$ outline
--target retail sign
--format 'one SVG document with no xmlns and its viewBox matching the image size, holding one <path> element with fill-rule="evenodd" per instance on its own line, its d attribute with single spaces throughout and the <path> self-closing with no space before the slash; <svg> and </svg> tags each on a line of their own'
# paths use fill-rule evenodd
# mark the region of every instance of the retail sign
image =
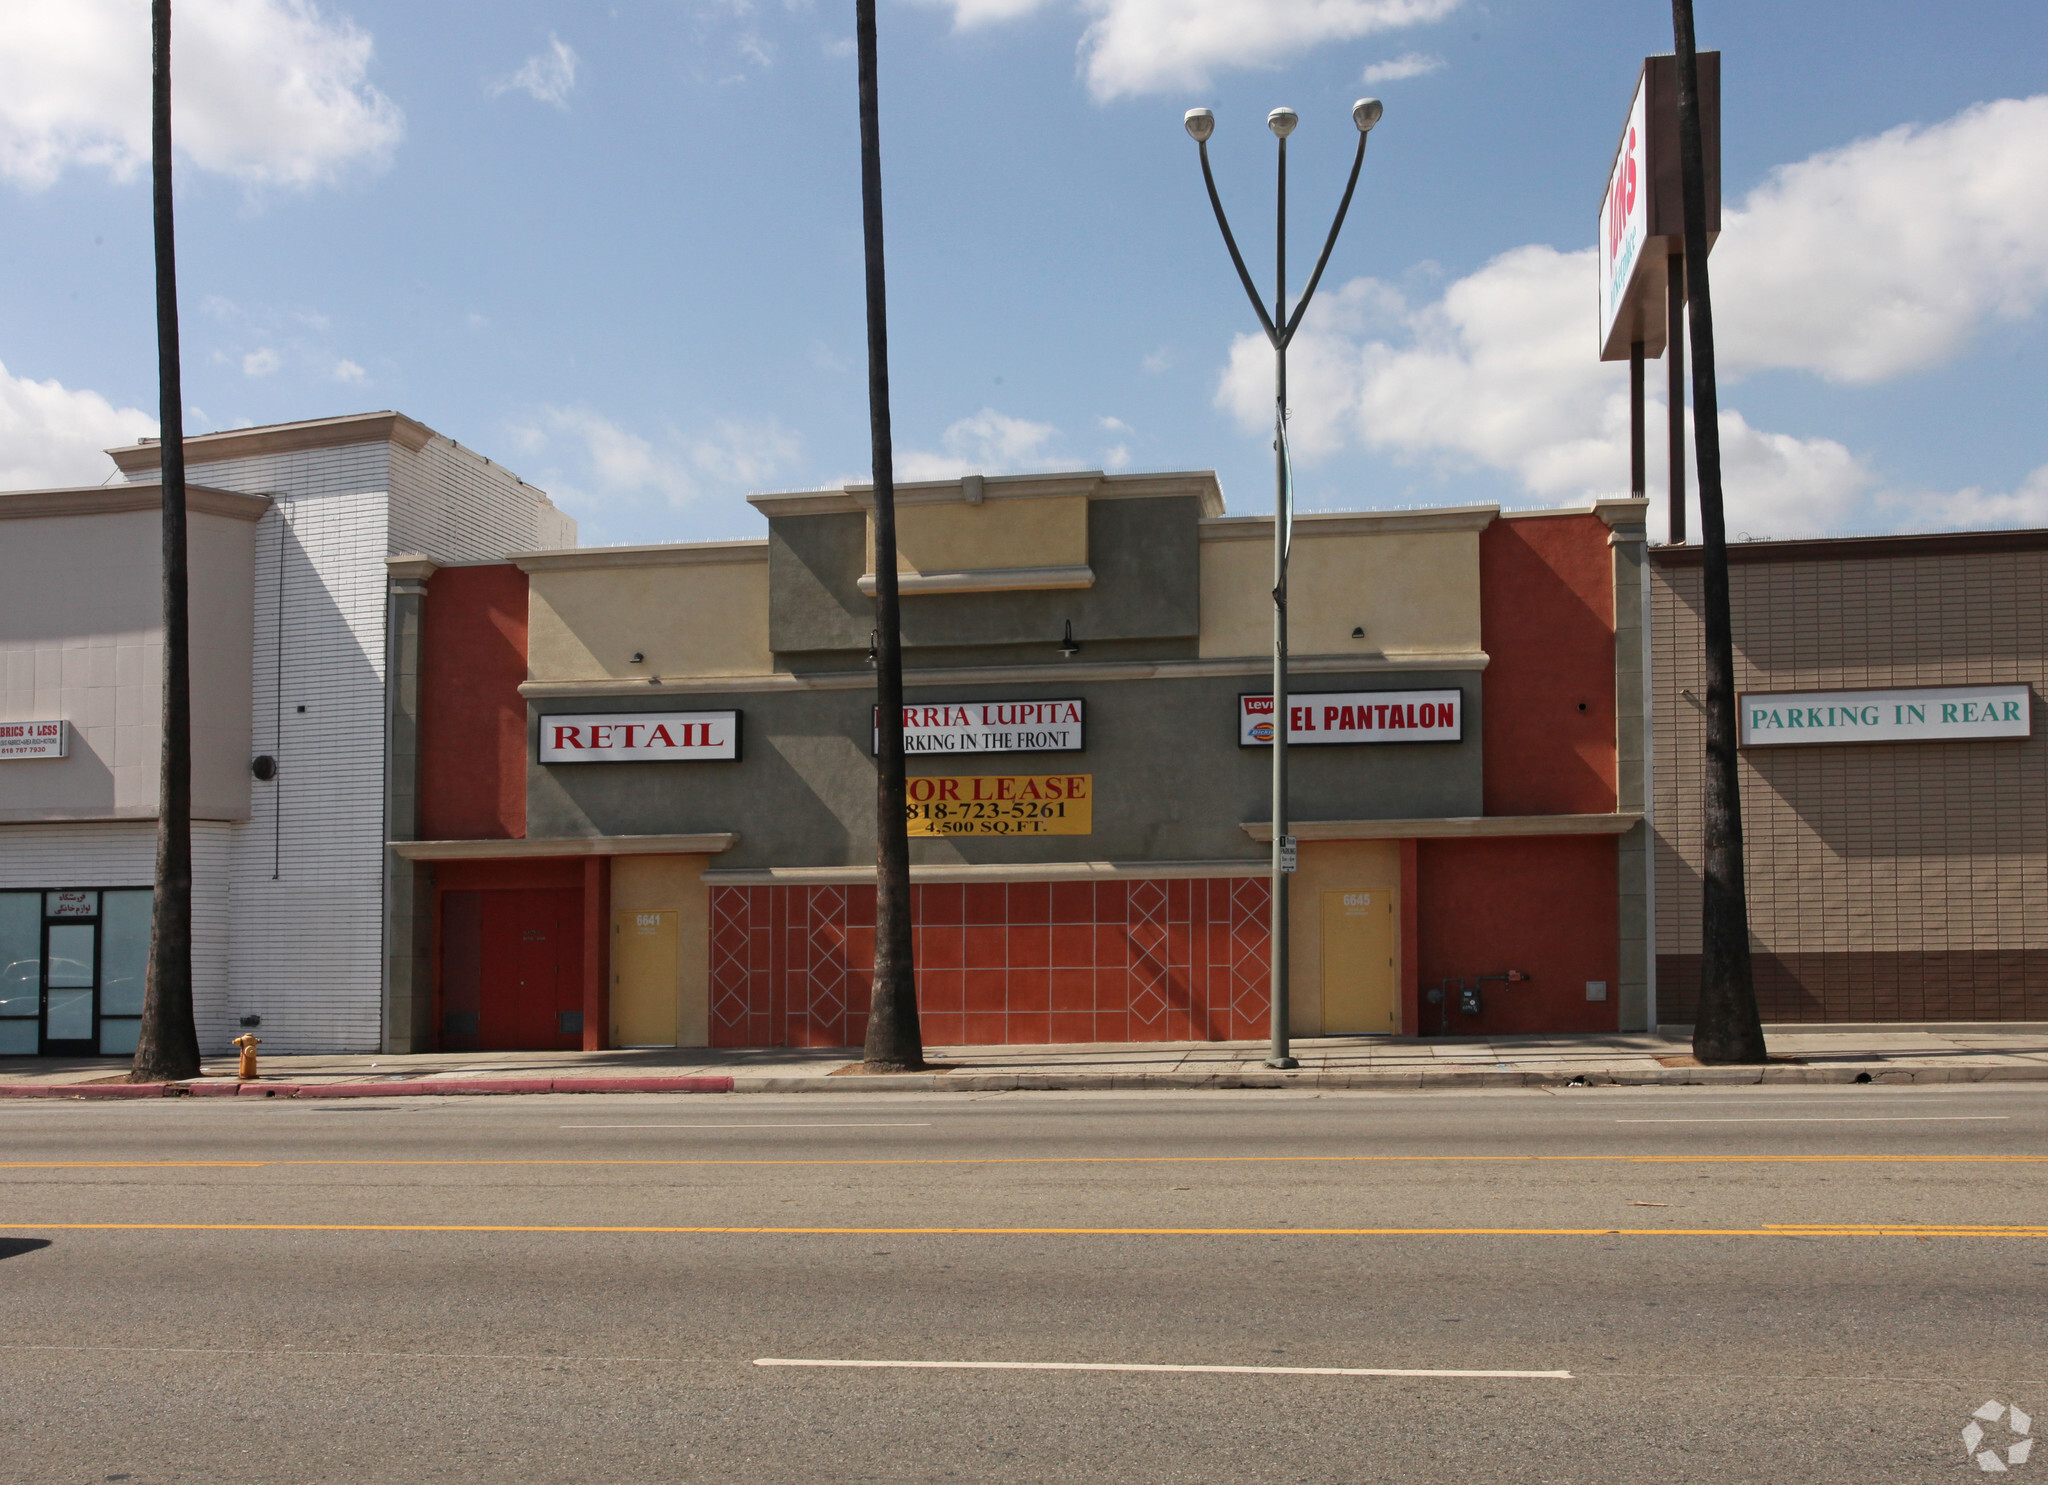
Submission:
<svg viewBox="0 0 2048 1485">
<path fill-rule="evenodd" d="M 1644 251 L 1649 239 L 1648 227 L 1651 179 L 1647 161 L 1649 68 L 1645 67 L 1639 77 L 1600 211 L 1599 342 L 1604 354 L 1612 338 L 1617 317 L 1636 299 L 1648 296 L 1656 286 L 1649 284 Z"/>
<path fill-rule="evenodd" d="M 1003 835 L 1007 836 L 1084 835 L 1092 832 L 1092 774 L 1035 776 L 924 776 L 907 779 L 908 835 L 915 836 Z"/>
<path fill-rule="evenodd" d="M 740 713 L 736 711 L 613 713 L 590 715 L 543 715 L 539 720 L 539 761 L 545 763 L 703 761 L 730 760 L 739 758 Z"/>
<path fill-rule="evenodd" d="M 65 720 L 0 722 L 0 759 L 65 758 L 68 752 L 69 726 Z"/>
<path fill-rule="evenodd" d="M 1296 693 L 1289 697 L 1289 740 L 1291 745 L 1458 741 L 1462 738 L 1462 692 L 1454 690 L 1411 692 Z M 1270 746 L 1274 737 L 1273 702 L 1270 694 L 1241 694 L 1239 698 L 1240 747 Z"/>
<path fill-rule="evenodd" d="M 1050 701 L 995 701 L 924 703 L 904 706 L 904 745 L 906 754 L 980 753 L 1078 751 L 1083 748 L 1084 702 L 1077 699 Z M 880 732 L 876 731 L 871 746 L 878 753 Z M 878 709 L 872 716 L 878 722 Z"/>
<path fill-rule="evenodd" d="M 2031 694 L 2027 684 L 1981 686 L 1953 686 L 1821 692 L 1747 693 L 1739 697 L 1739 742 L 1746 747 L 1913 741 L 1965 741 L 2031 736 Z"/>
</svg>

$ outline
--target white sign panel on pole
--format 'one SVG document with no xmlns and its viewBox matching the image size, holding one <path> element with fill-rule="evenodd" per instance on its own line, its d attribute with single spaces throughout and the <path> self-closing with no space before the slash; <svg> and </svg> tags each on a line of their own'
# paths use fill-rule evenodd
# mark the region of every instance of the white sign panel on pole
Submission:
<svg viewBox="0 0 2048 1485">
<path fill-rule="evenodd" d="M 1082 751 L 1084 744 L 1084 703 L 1079 699 L 1053 700 L 922 703 L 904 706 L 904 748 L 906 755 L 1065 751 Z M 879 752 L 878 730 L 870 746 Z"/>
<path fill-rule="evenodd" d="M 0 759 L 65 758 L 68 753 L 68 722 L 61 720 L 0 723 Z"/>
<path fill-rule="evenodd" d="M 539 718 L 539 761 L 543 763 L 701 761 L 733 760 L 739 757 L 740 712 L 734 711 L 707 712 L 615 713 L 588 715 L 547 715 Z"/>
<path fill-rule="evenodd" d="M 2031 694 L 2027 684 L 1927 687 L 1823 692 L 1745 693 L 1738 698 L 1739 743 L 1746 747 L 1917 741 L 1968 741 L 2031 736 Z"/>
<path fill-rule="evenodd" d="M 1289 741 L 1291 745 L 1399 742 L 1456 741 L 1462 740 L 1462 692 L 1454 690 L 1411 692 L 1295 693 L 1289 696 Z M 1270 746 L 1274 738 L 1273 703 L 1271 694 L 1241 694 L 1239 700 L 1240 747 Z"/>
<path fill-rule="evenodd" d="M 1600 212 L 1599 343 L 1604 351 L 1612 336 L 1616 319 L 1625 308 L 1648 241 L 1649 176 L 1647 162 L 1647 113 L 1648 69 L 1640 76 Z"/>
</svg>

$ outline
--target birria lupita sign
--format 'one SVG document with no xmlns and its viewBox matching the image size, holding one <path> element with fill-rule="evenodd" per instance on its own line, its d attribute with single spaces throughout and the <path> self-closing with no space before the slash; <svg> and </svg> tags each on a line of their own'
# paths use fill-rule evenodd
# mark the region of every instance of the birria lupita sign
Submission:
<svg viewBox="0 0 2048 1485">
<path fill-rule="evenodd" d="M 2031 698 L 2027 684 L 1796 693 L 1744 693 L 1739 700 L 1739 743 L 1746 747 L 1916 741 L 1969 741 L 2030 736 Z"/>
</svg>

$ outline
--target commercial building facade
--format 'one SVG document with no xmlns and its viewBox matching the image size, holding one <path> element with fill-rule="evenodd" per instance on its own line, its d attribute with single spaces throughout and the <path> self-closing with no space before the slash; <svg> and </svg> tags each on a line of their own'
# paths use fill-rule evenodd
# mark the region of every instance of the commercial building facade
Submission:
<svg viewBox="0 0 2048 1485">
<path fill-rule="evenodd" d="M 1752 957 L 1765 1022 L 2048 1021 L 2048 743 L 2039 721 L 2048 668 L 2048 531 L 2009 532 L 1742 543 L 1729 548 L 1737 684 L 1744 724 L 1739 758 Z M 1652 548 L 1658 1017 L 1669 1024 L 1691 1021 L 1698 985 L 1704 684 L 1698 547 Z"/>
<path fill-rule="evenodd" d="M 398 413 L 379 413 L 188 438 L 194 767 L 194 986 L 202 1046 L 221 1048 L 247 1017 L 259 1017 L 266 1050 L 375 1049 L 388 1044 L 387 888 L 403 896 L 412 874 L 387 872 L 387 818 L 411 818 L 413 782 L 410 721 L 421 570 L 442 563 L 501 559 L 508 550 L 574 543 L 574 523 L 512 474 Z M 109 450 L 122 481 L 99 487 L 0 494 L 0 1053 L 120 1053 L 133 1049 L 154 860 L 161 711 L 160 509 L 156 443 Z"/>
<path fill-rule="evenodd" d="M 871 492 L 855 488 L 753 496 L 769 528 L 765 540 L 521 553 L 505 564 L 431 571 L 422 581 L 417 814 L 395 824 L 391 848 L 415 873 L 386 938 L 416 948 L 410 980 L 394 972 L 389 1015 L 415 1046 L 848 1045 L 862 1040 L 873 929 L 874 821 Z M 1271 520 L 1227 517 L 1213 476 L 1087 474 L 951 480 L 900 488 L 899 553 L 912 757 L 914 920 L 924 1035 L 937 1045 L 1243 1038 L 1268 1028 L 1267 857 Z M 1588 510 L 1504 515 L 1493 506 L 1300 517 L 1290 575 L 1294 725 L 1293 1007 L 1300 1034 L 1641 1028 L 1651 1016 L 1645 774 L 1643 502 L 1614 500 Z"/>
</svg>

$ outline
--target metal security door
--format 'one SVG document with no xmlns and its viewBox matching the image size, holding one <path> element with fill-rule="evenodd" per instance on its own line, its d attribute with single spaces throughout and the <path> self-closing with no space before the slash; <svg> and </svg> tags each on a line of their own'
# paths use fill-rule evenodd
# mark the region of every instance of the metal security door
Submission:
<svg viewBox="0 0 2048 1485">
<path fill-rule="evenodd" d="M 1369 890 L 1339 890 L 1322 892 L 1322 963 L 1323 1031 L 1327 1034 L 1358 1033 L 1391 1034 L 1398 1031 L 1396 892 L 1376 887 Z"/>
</svg>

